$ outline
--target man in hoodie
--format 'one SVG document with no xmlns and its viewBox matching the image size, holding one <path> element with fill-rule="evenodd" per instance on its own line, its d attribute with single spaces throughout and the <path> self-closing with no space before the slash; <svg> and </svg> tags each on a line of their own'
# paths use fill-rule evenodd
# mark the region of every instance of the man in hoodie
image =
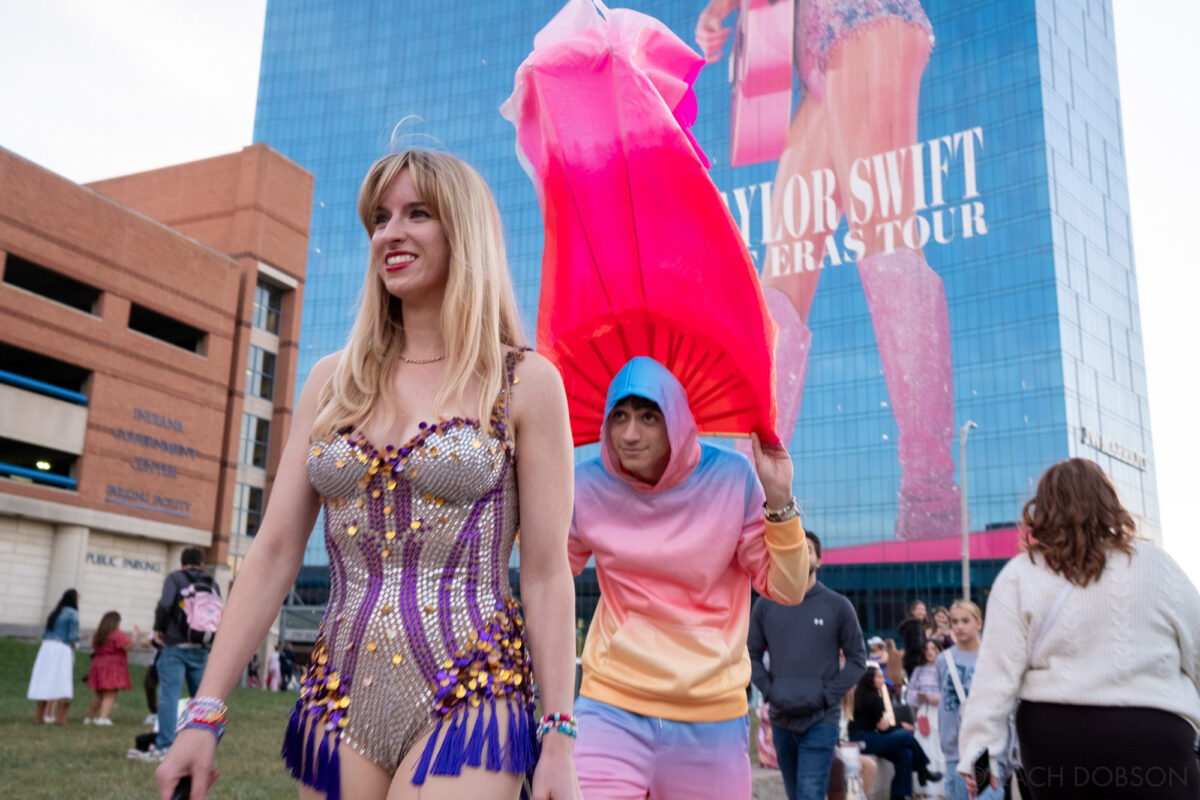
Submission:
<svg viewBox="0 0 1200 800">
<path fill-rule="evenodd" d="M 855 609 L 846 597 L 825 587 L 817 578 L 821 549 L 817 535 L 805 530 L 809 553 L 807 591 L 801 604 L 788 607 L 761 596 L 751 610 L 748 646 L 754 682 L 770 706 L 772 734 L 788 800 L 824 800 L 838 735 L 841 699 L 866 671 L 866 651 Z M 763 654 L 769 651 L 769 668 Z"/>
<path fill-rule="evenodd" d="M 663 365 L 645 357 L 632 359 L 612 381 L 607 396 L 599 457 L 576 466 L 575 510 L 568 546 L 573 573 L 579 574 L 593 555 L 601 594 L 582 655 L 582 686 L 575 710 L 580 732 L 574 760 L 586 800 L 628 800 L 710 797 L 735 800 L 751 797 L 746 688 L 751 674 L 746 642 L 751 587 L 783 604 L 802 601 L 808 576 L 808 554 L 791 489 L 792 463 L 784 448 L 764 448 L 753 438 L 755 466 L 739 453 L 701 444 L 683 387 Z"/>
</svg>

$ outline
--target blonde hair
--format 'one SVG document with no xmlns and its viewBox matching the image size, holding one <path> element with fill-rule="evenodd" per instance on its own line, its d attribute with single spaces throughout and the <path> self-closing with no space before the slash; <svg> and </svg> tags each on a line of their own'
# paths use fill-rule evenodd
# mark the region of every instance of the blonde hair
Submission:
<svg viewBox="0 0 1200 800">
<path fill-rule="evenodd" d="M 483 178 L 468 164 L 448 154 L 410 149 L 378 159 L 367 172 L 358 195 L 358 213 L 369 238 L 375 231 L 374 213 L 387 189 L 403 170 L 409 169 L 416 193 L 440 222 L 449 245 L 450 261 L 440 327 L 447 354 L 447 371 L 433 401 L 439 415 L 451 401 L 466 405 L 465 389 L 472 378 L 479 379 L 479 395 L 473 399 L 480 423 L 486 427 L 494 400 L 502 389 L 507 349 L 525 345 L 506 259 L 499 210 Z M 395 415 L 390 389 L 390 381 L 405 344 L 401 299 L 388 294 L 376 266 L 369 263 L 359 301 L 359 310 L 340 361 L 318 396 L 318 410 L 311 434 L 313 439 L 324 439 L 345 427 L 363 427 L 374 415 Z"/>
<path fill-rule="evenodd" d="M 972 601 L 960 598 L 953 601 L 950 607 L 952 610 L 958 608 L 966 611 L 975 617 L 982 626 L 983 622 L 983 616 L 980 607 Z"/>
</svg>

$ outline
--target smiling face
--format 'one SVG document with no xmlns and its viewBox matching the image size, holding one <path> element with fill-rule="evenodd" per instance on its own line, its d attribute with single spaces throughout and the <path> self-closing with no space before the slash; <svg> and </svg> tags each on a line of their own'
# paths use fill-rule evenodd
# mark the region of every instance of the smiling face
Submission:
<svg viewBox="0 0 1200 800">
<path fill-rule="evenodd" d="M 408 168 L 400 172 L 383 193 L 370 218 L 373 225 L 370 248 L 372 269 L 376 270 L 389 294 L 402 298 L 415 298 L 425 295 L 439 295 L 444 292 L 449 272 L 450 247 L 441 222 L 417 192 Z"/>
<path fill-rule="evenodd" d="M 942 610 L 938 610 L 934 616 L 934 621 L 937 628 L 949 628 L 950 624 L 949 621 L 949 617 L 946 611 Z"/>
<path fill-rule="evenodd" d="M 628 397 L 620 401 L 611 411 L 606 422 L 608 444 L 617 455 L 622 468 L 643 481 L 654 484 L 662 477 L 670 460 L 671 448 L 663 412 L 654 404 L 640 398 Z"/>
</svg>

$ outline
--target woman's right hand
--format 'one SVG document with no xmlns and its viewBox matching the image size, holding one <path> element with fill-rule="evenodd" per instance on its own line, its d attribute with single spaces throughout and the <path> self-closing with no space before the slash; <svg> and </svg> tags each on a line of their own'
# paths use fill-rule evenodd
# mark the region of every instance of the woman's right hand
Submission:
<svg viewBox="0 0 1200 800">
<path fill-rule="evenodd" d="M 216 747 L 216 737 L 207 731 L 196 729 L 186 729 L 179 732 L 174 742 L 170 747 L 165 758 L 155 771 L 155 778 L 158 784 L 160 800 L 172 800 L 179 780 L 185 776 L 190 776 L 193 781 L 189 800 L 204 800 L 208 790 L 220 774 L 211 768 Z"/>
<path fill-rule="evenodd" d="M 732 30 L 724 27 L 720 24 L 724 18 L 734 7 L 736 0 L 711 0 L 699 17 L 695 33 L 695 39 L 707 61 L 712 63 L 720 59 L 722 49 Z"/>
</svg>

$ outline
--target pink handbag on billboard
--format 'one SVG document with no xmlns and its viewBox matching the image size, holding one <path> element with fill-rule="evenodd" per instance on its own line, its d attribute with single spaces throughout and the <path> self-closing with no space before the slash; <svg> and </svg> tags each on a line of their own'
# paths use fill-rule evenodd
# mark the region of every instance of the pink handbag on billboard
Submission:
<svg viewBox="0 0 1200 800">
<path fill-rule="evenodd" d="M 795 25 L 795 0 L 741 0 L 730 65 L 732 89 L 731 108 L 730 153 L 731 165 L 738 166 L 777 160 L 784 149 L 792 108 L 793 66 L 793 41 Z"/>
</svg>

